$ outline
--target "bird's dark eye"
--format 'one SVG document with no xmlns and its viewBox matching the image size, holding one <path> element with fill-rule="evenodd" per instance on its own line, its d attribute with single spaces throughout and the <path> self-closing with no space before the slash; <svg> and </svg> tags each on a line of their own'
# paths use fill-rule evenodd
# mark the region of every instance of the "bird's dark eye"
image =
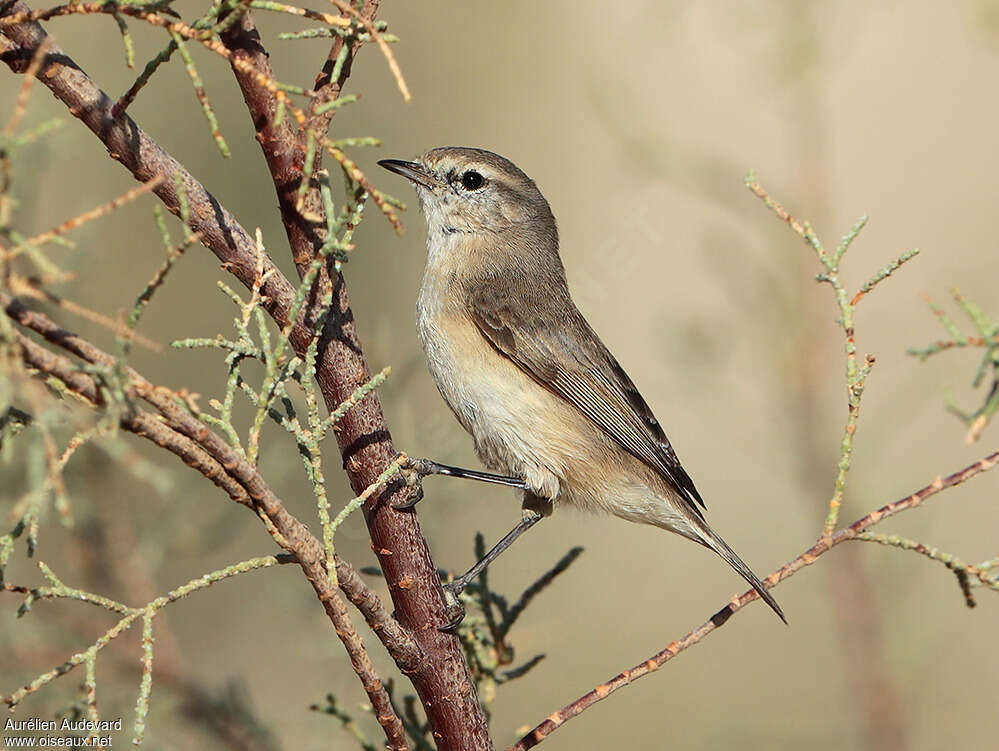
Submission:
<svg viewBox="0 0 999 751">
<path fill-rule="evenodd" d="M 464 188 L 468 190 L 476 190 L 482 187 L 485 181 L 483 177 L 480 173 L 473 170 L 468 170 L 461 177 L 461 182 Z"/>
</svg>

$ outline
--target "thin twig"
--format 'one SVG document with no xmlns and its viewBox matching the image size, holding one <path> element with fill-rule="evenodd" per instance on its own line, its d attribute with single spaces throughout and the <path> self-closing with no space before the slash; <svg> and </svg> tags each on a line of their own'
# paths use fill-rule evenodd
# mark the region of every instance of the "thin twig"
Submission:
<svg viewBox="0 0 999 751">
<path fill-rule="evenodd" d="M 399 66 L 383 36 L 379 33 L 371 19 L 360 13 L 349 3 L 342 0 L 330 0 L 330 2 L 344 13 L 350 15 L 363 25 L 376 43 L 384 56 L 389 67 L 396 81 L 398 87 L 405 101 L 409 102 L 412 98 Z"/>
<path fill-rule="evenodd" d="M 12 137 L 25 113 L 35 78 L 48 49 L 49 44 L 47 40 L 35 50 L 27 70 L 15 104 L 14 110 L 3 132 L 4 138 L 8 139 Z"/>
<path fill-rule="evenodd" d="M 104 327 L 119 336 L 126 337 L 138 344 L 154 352 L 162 352 L 163 348 L 161 344 L 143 335 L 130 330 L 127 325 L 118 320 L 97 312 L 66 298 L 62 298 L 34 284 L 32 279 L 27 278 L 12 274 L 7 281 L 10 291 L 16 295 L 28 297 L 49 303 L 61 309 Z"/>
<path fill-rule="evenodd" d="M 972 564 L 965 563 L 958 557 L 940 550 L 939 548 L 927 546 L 914 540 L 898 536 L 866 532 L 857 535 L 857 539 L 904 550 L 916 552 L 930 559 L 941 563 L 948 569 L 959 575 L 963 573 L 965 577 L 974 577 L 984 586 L 999 591 L 999 580 L 989 575 L 988 571 Z"/>
<path fill-rule="evenodd" d="M 161 184 L 163 180 L 162 176 L 157 176 L 143 184 L 129 190 L 120 196 L 106 203 L 72 218 L 52 229 L 41 233 L 26 240 L 25 245 L 38 246 L 48 242 L 69 232 L 88 222 L 101 218 L 130 202 L 153 190 Z M 11 252 L 16 254 L 17 247 Z"/>
<path fill-rule="evenodd" d="M 918 249 L 907 251 L 875 273 L 851 299 L 840 278 L 840 262 L 867 222 L 867 217 L 861 217 L 843 238 L 834 253 L 829 253 L 807 221 L 799 222 L 757 182 L 751 173 L 746 179 L 746 186 L 755 195 L 814 250 L 825 271 L 815 276 L 817 281 L 827 283 L 833 289 L 840 315 L 838 322 L 843 331 L 848 403 L 848 416 L 840 446 L 840 454 L 834 488 L 822 532 L 822 537 L 829 538 L 836 529 L 848 474 L 851 467 L 854 439 L 857 428 L 862 394 L 875 360 L 873 355 L 867 354 L 862 365 L 857 364 L 857 350 L 853 318 L 856 307 L 862 298 L 877 285 L 918 254 Z"/>
</svg>

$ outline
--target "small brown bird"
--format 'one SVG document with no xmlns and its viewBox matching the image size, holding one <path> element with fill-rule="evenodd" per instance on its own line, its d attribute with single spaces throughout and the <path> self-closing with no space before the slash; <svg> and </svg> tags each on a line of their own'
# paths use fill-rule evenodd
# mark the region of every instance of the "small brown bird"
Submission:
<svg viewBox="0 0 999 751">
<path fill-rule="evenodd" d="M 562 504 L 657 526 L 709 547 L 727 561 L 786 623 L 780 607 L 754 573 L 708 524 L 702 511 L 703 501 L 656 418 L 630 378 L 600 340 L 571 299 L 559 251 L 556 223 L 549 205 L 533 181 L 512 162 L 489 151 L 461 146 L 431 149 L 416 161 L 384 160 L 378 164 L 409 179 L 416 188 L 428 228 L 428 257 L 418 301 L 418 329 L 433 379 L 460 423 L 473 437 L 477 454 L 486 466 L 506 475 L 492 475 L 421 460 L 412 463 L 418 475 L 443 474 L 506 484 L 524 489 L 523 520 L 468 573 L 451 583 L 450 589 L 457 594 L 521 533 Z"/>
</svg>

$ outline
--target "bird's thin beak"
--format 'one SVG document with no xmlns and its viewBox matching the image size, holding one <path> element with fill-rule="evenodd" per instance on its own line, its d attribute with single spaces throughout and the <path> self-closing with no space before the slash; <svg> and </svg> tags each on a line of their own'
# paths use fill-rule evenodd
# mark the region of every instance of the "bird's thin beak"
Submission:
<svg viewBox="0 0 999 751">
<path fill-rule="evenodd" d="M 386 159 L 378 161 L 378 165 L 392 172 L 400 175 L 426 188 L 432 189 L 438 181 L 419 163 L 394 159 Z"/>
</svg>

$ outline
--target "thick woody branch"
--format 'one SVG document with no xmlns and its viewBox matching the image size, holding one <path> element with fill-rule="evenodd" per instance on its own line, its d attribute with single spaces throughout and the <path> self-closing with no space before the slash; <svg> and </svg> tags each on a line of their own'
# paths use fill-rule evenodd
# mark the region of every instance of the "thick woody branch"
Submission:
<svg viewBox="0 0 999 751">
<path fill-rule="evenodd" d="M 375 495 L 364 507 L 372 544 L 388 583 L 398 619 L 418 643 L 425 658 L 418 670 L 408 674 L 421 699 L 440 751 L 492 749 L 487 723 L 458 639 L 436 628 L 447 621 L 439 578 L 415 513 L 393 511 L 394 496 L 403 489 L 397 484 Z M 323 208 L 315 186 L 308 191 L 301 212 L 297 209 L 300 180 L 312 178 L 302 174 L 308 129 L 317 129 L 316 136 L 324 135 L 333 113 L 312 116 L 304 129 L 292 134 L 291 126 L 274 126 L 277 101 L 259 82 L 272 76 L 268 59 L 248 14 L 223 35 L 223 42 L 232 50 L 233 58 L 253 63 L 255 76 L 234 65 L 233 71 L 242 90 L 276 189 L 292 255 L 301 276 L 325 239 Z M 323 268 L 313 289 L 313 302 L 332 292 L 333 302 L 320 343 L 317 378 L 327 406 L 332 409 L 371 377 L 356 330 L 344 278 Z M 339 424 L 337 439 L 353 489 L 358 493 L 371 484 L 394 458 L 396 452 L 375 393 L 361 401 Z M 350 64 L 360 45 L 355 40 L 346 51 L 346 60 L 337 79 L 318 79 L 316 103 L 338 97 L 350 71 Z M 379 2 L 367 0 L 361 13 L 371 21 Z M 328 65 L 342 53 L 345 40 L 335 40 Z"/>
<path fill-rule="evenodd" d="M 614 692 L 655 671 L 682 652 L 702 641 L 705 637 L 725 624 L 731 616 L 759 597 L 755 590 L 750 590 L 735 598 L 701 625 L 643 662 L 603 683 L 551 715 L 518 741 L 509 751 L 525 751 L 537 745 L 567 721 Z M 942 491 L 959 485 L 977 475 L 992 469 L 999 461 L 999 449 L 974 463 L 945 477 L 940 477 L 908 496 L 883 506 L 828 537 L 822 537 L 813 546 L 766 577 L 764 582 L 770 589 L 815 561 L 834 547 L 844 542 L 857 539 L 866 530 L 891 516 L 916 507 Z"/>
<path fill-rule="evenodd" d="M 232 69 L 243 95 L 278 196 L 282 220 L 291 238 L 293 259 L 301 274 L 315 256 L 301 249 L 321 245 L 325 237 L 323 224 L 309 221 L 296 209 L 298 191 L 305 159 L 304 143 L 299 142 L 298 133 L 291 118 L 286 117 L 277 125 L 278 101 L 273 91 L 261 85 L 259 75 L 271 80 L 273 76 L 267 53 L 263 46 L 251 13 L 247 10 L 240 19 L 222 34 L 222 41 L 231 53 Z"/>
<path fill-rule="evenodd" d="M 285 549 L 294 554 L 307 579 L 311 583 L 344 645 L 393 749 L 408 749 L 402 725 L 338 594 L 327 573 L 323 546 L 298 519 L 291 515 L 255 469 L 219 436 L 183 409 L 169 390 L 156 387 L 131 368 L 125 368 L 130 393 L 155 406 L 165 422 L 140 412 L 127 412 L 120 420 L 123 427 L 169 450 L 225 490 L 234 500 L 262 511 L 274 526 Z M 415 643 L 380 606 L 372 607 L 377 598 L 362 582 L 354 569 L 345 562 L 336 560 L 337 574 L 344 573 L 340 585 L 356 604 L 360 603 L 366 616 L 387 647 L 397 663 L 404 667 L 417 664 L 419 657 Z M 106 367 L 114 366 L 114 358 L 88 342 L 60 328 L 43 314 L 26 310 L 19 302 L 0 294 L 0 302 L 10 318 L 91 364 Z M 103 397 L 93 378 L 82 372 L 66 357 L 54 354 L 19 333 L 17 339 L 24 361 L 32 367 L 56 378 L 95 406 L 103 406 Z"/>
</svg>

